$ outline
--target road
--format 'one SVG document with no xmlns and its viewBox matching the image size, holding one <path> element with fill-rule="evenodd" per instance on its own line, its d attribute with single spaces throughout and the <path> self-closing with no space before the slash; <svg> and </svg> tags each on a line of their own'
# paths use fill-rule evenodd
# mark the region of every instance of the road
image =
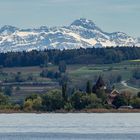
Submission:
<svg viewBox="0 0 140 140">
<path fill-rule="evenodd" d="M 128 85 L 126 81 L 121 81 L 121 84 L 125 87 L 130 88 L 134 90 L 138 90 L 139 89 Z"/>
</svg>

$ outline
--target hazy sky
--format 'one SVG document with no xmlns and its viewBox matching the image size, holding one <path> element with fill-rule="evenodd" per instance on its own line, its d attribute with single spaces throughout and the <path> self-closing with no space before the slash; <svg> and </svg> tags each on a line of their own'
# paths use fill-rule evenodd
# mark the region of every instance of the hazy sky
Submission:
<svg viewBox="0 0 140 140">
<path fill-rule="evenodd" d="M 0 0 L 0 26 L 7 25 L 13 25 L 21 28 L 38 27 L 42 25 L 53 26 L 69 25 L 74 20 L 78 18 L 85 18 L 93 20 L 97 25 L 105 31 L 111 32 L 114 31 L 122 31 L 134 36 L 139 37 L 140 37 L 140 0 Z"/>
</svg>

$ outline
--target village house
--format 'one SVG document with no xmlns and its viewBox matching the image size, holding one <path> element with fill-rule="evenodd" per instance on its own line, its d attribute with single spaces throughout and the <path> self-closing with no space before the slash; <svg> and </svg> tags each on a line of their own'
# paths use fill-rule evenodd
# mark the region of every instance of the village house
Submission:
<svg viewBox="0 0 140 140">
<path fill-rule="evenodd" d="M 112 104 L 116 96 L 118 96 L 120 94 L 119 91 L 118 91 L 115 89 L 113 90 L 108 94 L 107 102 L 109 105 L 113 105 Z"/>
</svg>

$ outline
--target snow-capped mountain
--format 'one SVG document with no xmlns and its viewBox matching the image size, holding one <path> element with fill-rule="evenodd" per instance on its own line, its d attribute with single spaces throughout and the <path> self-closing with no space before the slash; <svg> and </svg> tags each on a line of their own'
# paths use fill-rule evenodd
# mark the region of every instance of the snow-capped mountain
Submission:
<svg viewBox="0 0 140 140">
<path fill-rule="evenodd" d="M 21 29 L 11 26 L 5 26 L 0 29 L 0 52 L 15 51 L 24 51 L 22 50 L 29 51 L 34 49 L 38 50 L 49 49 L 76 49 L 81 47 L 82 48 L 96 47 L 125 46 L 140 46 L 140 39 L 132 37 L 122 32 L 118 32 L 108 33 L 103 31 L 90 20 L 85 19 L 81 19 L 75 20 L 71 25 L 62 27 L 55 27 L 49 28 L 45 26 L 41 26 L 40 28 L 36 29 Z"/>
</svg>

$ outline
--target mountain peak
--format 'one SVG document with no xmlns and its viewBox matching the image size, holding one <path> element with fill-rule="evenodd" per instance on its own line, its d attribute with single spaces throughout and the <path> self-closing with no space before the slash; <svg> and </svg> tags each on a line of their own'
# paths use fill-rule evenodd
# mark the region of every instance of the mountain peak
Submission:
<svg viewBox="0 0 140 140">
<path fill-rule="evenodd" d="M 92 20 L 89 20 L 85 18 L 81 18 L 76 20 L 70 25 L 73 26 L 81 26 L 85 28 L 92 29 L 93 29 L 97 28 L 95 24 Z"/>
<path fill-rule="evenodd" d="M 102 31 L 99 27 L 95 25 L 95 24 L 92 20 L 88 20 L 84 18 L 81 18 L 76 20 L 69 26 L 57 27 L 52 27 L 42 26 L 38 28 L 30 29 L 32 28 L 26 29 L 20 29 L 13 26 L 6 25 L 1 28 L 0 29 L 0 52 L 15 51 L 29 51 L 33 50 L 56 49 L 61 49 L 59 50 L 66 49 L 90 48 L 94 46 L 95 48 L 117 46 L 140 46 L 140 39 L 137 39 L 126 34 L 122 32 L 116 32 L 110 33 Z"/>
<path fill-rule="evenodd" d="M 0 33 L 8 34 L 13 33 L 17 30 L 18 30 L 18 28 L 13 26 L 7 25 L 6 25 L 1 28 L 0 29 Z"/>
</svg>

